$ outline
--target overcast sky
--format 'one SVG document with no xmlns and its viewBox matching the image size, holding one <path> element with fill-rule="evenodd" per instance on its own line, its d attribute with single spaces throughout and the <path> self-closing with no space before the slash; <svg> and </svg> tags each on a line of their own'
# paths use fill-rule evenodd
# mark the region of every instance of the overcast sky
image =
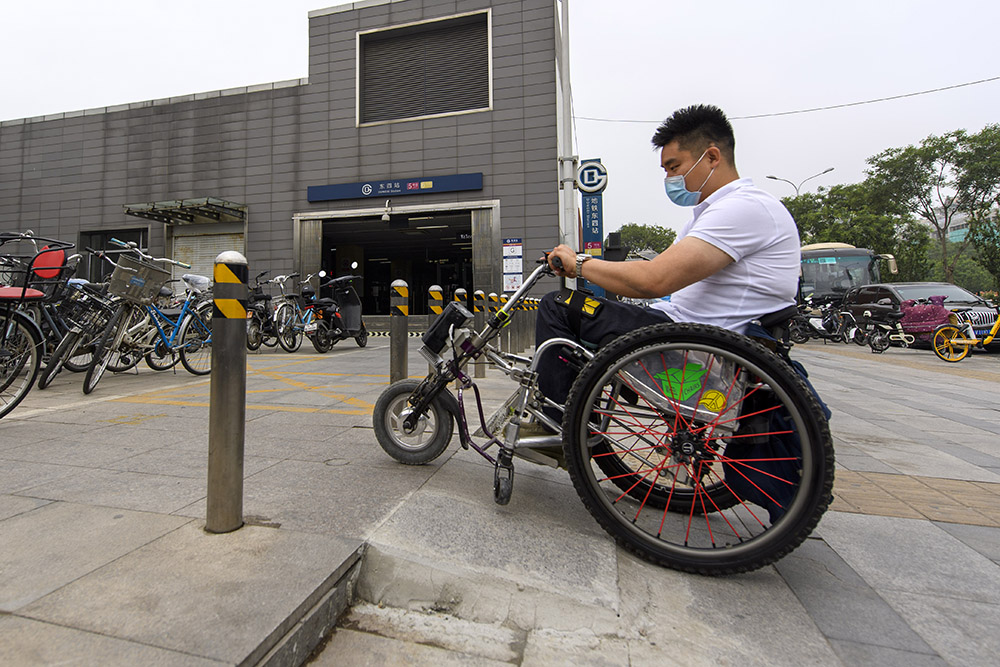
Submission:
<svg viewBox="0 0 1000 667">
<path fill-rule="evenodd" d="M 602 159 L 610 175 L 604 203 L 606 231 L 628 222 L 681 226 L 690 213 L 670 204 L 662 189 L 662 174 L 649 140 L 658 122 L 676 108 L 699 102 L 718 104 L 735 120 L 738 171 L 779 197 L 795 193 L 791 184 L 764 179 L 770 173 L 797 183 L 832 166 L 835 171 L 806 182 L 802 191 L 863 180 L 866 159 L 886 148 L 918 143 L 923 137 L 962 128 L 973 132 L 1000 120 L 1000 80 L 919 96 L 826 111 L 752 119 L 738 118 L 845 104 L 924 91 L 1000 76 L 997 28 L 1000 23 L 1000 3 L 995 0 L 841 0 L 833 2 L 720 0 L 684 3 L 661 0 L 570 0 L 572 66 L 577 155 Z M 307 11 L 341 3 L 318 0 L 89 0 L 46 0 L 42 2 L 5 2 L 0 16 L 0 121 L 307 77 Z"/>
</svg>

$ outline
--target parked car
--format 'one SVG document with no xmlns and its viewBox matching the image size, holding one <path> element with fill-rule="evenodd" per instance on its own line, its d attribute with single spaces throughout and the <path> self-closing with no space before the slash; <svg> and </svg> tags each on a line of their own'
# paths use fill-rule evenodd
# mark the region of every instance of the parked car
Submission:
<svg viewBox="0 0 1000 667">
<path fill-rule="evenodd" d="M 888 312 L 904 312 L 903 326 L 906 331 L 925 341 L 934 327 L 947 321 L 948 311 L 961 310 L 956 316 L 962 321 L 971 321 L 976 334 L 981 337 L 987 333 L 995 320 L 997 312 L 990 302 L 956 285 L 942 282 L 905 282 L 866 285 L 852 289 L 844 296 L 843 307 L 848 310 L 860 321 L 868 310 L 875 319 L 884 319 Z"/>
</svg>

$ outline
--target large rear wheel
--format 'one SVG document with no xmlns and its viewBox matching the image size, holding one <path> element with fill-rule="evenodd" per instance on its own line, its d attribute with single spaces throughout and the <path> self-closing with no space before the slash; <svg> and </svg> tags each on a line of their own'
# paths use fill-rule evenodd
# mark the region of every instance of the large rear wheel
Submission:
<svg viewBox="0 0 1000 667">
<path fill-rule="evenodd" d="M 275 314 L 275 324 L 277 328 L 277 334 L 278 344 L 287 352 L 292 353 L 296 351 L 301 347 L 303 335 L 301 331 L 297 329 L 297 317 L 295 309 L 291 304 L 285 303 L 280 306 Z"/>
<path fill-rule="evenodd" d="M 686 571 L 707 574 L 746 572 L 774 562 L 803 543 L 830 504 L 834 470 L 833 446 L 827 422 L 814 395 L 787 362 L 751 339 L 706 325 L 670 324 L 647 327 L 628 334 L 607 345 L 584 367 L 570 391 L 563 423 L 564 448 L 571 479 L 586 507 L 621 546 L 654 563 Z"/>
</svg>

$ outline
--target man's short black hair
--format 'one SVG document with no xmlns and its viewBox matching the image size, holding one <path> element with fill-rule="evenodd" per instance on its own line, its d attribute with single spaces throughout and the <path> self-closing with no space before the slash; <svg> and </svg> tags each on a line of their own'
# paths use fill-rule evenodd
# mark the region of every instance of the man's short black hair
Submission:
<svg viewBox="0 0 1000 667">
<path fill-rule="evenodd" d="M 655 148 L 661 148 L 676 140 L 680 148 L 695 154 L 700 154 L 713 145 L 719 148 L 726 160 L 731 164 L 735 164 L 734 157 L 735 139 L 732 127 L 722 110 L 712 105 L 698 104 L 677 110 L 658 127 L 652 138 L 652 143 Z"/>
</svg>

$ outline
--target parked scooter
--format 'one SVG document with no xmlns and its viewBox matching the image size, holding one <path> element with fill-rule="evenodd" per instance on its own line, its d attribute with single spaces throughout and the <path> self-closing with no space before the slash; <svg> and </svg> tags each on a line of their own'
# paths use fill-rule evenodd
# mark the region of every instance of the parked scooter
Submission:
<svg viewBox="0 0 1000 667">
<path fill-rule="evenodd" d="M 361 301 L 352 283 L 362 276 L 348 275 L 321 282 L 321 289 L 328 286 L 333 288 L 333 297 L 315 299 L 313 306 L 314 319 L 306 326 L 306 332 L 317 352 L 324 353 L 330 350 L 338 341 L 353 337 L 359 347 L 366 347 L 368 335 L 362 316 Z M 319 273 L 321 280 L 326 277 L 325 270 Z M 351 266 L 352 271 L 359 265 L 355 262 Z"/>
<path fill-rule="evenodd" d="M 905 332 L 901 323 L 904 316 L 902 312 L 889 312 L 884 315 L 887 321 L 873 319 L 871 311 L 865 310 L 863 314 L 863 328 L 866 340 L 873 353 L 882 353 L 894 343 L 906 349 L 916 341 L 914 336 Z"/>
<path fill-rule="evenodd" d="M 847 342 L 852 340 L 862 346 L 864 342 L 860 337 L 861 330 L 853 316 L 849 311 L 841 311 L 832 301 L 819 306 L 819 316 L 801 313 L 794 318 L 790 329 L 791 340 L 800 344 L 809 338 L 817 338 L 839 342 Z M 807 298 L 806 310 L 814 309 L 811 299 Z"/>
</svg>

